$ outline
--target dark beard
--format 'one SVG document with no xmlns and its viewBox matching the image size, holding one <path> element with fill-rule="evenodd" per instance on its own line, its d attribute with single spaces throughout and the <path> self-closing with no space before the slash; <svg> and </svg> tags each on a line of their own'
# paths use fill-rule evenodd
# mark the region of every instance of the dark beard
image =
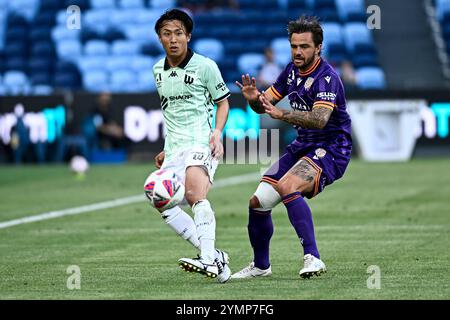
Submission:
<svg viewBox="0 0 450 320">
<path fill-rule="evenodd" d="M 315 60 L 315 56 L 314 56 L 308 61 L 305 60 L 305 64 L 301 67 L 299 67 L 300 72 L 304 72 L 308 70 L 313 64 Z"/>
</svg>

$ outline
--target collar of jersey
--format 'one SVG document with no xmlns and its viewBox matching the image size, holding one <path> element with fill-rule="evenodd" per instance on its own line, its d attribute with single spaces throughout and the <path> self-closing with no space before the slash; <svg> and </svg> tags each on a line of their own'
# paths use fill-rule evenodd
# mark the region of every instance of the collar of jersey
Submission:
<svg viewBox="0 0 450 320">
<path fill-rule="evenodd" d="M 178 66 L 175 66 L 182 69 L 184 69 L 189 62 L 192 57 L 194 53 L 193 52 L 190 48 L 188 48 L 186 57 L 185 58 Z M 167 70 L 171 68 L 171 67 L 168 62 L 167 57 L 165 59 L 164 66 L 164 70 Z"/>
<path fill-rule="evenodd" d="M 300 71 L 298 68 L 299 74 L 302 78 L 303 77 L 307 76 L 311 74 L 317 69 L 320 64 L 322 60 L 322 59 L 320 56 L 319 58 L 314 64 L 311 68 L 304 72 L 300 72 Z"/>
</svg>

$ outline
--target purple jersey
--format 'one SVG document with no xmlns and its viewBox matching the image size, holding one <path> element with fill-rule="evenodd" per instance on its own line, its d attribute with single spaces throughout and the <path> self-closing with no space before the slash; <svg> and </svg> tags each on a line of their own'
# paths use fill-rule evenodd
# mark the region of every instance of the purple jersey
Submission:
<svg viewBox="0 0 450 320">
<path fill-rule="evenodd" d="M 324 129 L 305 129 L 294 125 L 298 132 L 298 136 L 292 144 L 305 146 L 310 145 L 321 146 L 332 146 L 338 149 L 342 148 L 341 151 L 346 154 L 351 150 L 351 121 L 346 109 L 346 103 L 343 85 L 339 77 L 333 68 L 323 59 L 319 58 L 315 64 L 308 70 L 304 72 L 300 72 L 293 62 L 289 63 L 279 76 L 273 86 L 269 88 L 273 96 L 280 100 L 284 97 L 288 96 L 291 108 L 295 110 L 306 112 L 310 112 L 314 107 L 319 106 L 329 108 L 333 110 L 328 122 Z"/>
</svg>

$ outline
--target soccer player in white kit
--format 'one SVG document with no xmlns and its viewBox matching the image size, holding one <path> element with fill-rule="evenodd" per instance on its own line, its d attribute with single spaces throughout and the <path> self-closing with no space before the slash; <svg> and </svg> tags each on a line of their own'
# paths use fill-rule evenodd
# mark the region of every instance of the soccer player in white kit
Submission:
<svg viewBox="0 0 450 320">
<path fill-rule="evenodd" d="M 213 278 L 217 277 L 219 282 L 225 282 L 230 278 L 231 272 L 228 266 L 228 256 L 225 252 L 215 249 L 215 215 L 207 197 L 219 159 L 223 154 L 223 146 L 220 139 L 228 116 L 229 107 L 228 98 L 230 93 L 215 62 L 210 59 L 195 53 L 188 47 L 194 23 L 187 13 L 178 9 L 172 9 L 164 13 L 155 24 L 155 30 L 167 56 L 155 64 L 153 70 L 157 89 L 159 94 L 167 132 L 165 139 L 164 150 L 155 157 L 156 168 L 171 169 L 185 182 L 185 197 L 194 214 L 194 219 L 178 206 L 161 212 L 162 218 L 177 234 L 200 250 L 200 255 L 197 259 L 183 258 L 178 262 L 184 270 L 197 272 Z M 212 127 L 214 104 L 217 104 L 215 128 Z"/>
</svg>

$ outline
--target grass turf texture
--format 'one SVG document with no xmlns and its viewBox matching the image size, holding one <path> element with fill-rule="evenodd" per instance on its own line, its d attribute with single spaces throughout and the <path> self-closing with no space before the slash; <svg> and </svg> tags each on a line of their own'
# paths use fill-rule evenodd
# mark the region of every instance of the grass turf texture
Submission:
<svg viewBox="0 0 450 320">
<path fill-rule="evenodd" d="M 302 254 L 298 239 L 289 222 L 284 206 L 280 205 L 273 211 L 275 230 L 271 243 L 272 277 L 230 282 L 223 285 L 199 275 L 181 271 L 177 264 L 178 257 L 196 257 L 196 250 L 172 232 L 146 202 L 0 229 L 0 299 L 272 299 L 450 299 L 449 253 L 450 232 L 450 172 L 447 159 L 428 159 L 402 163 L 372 164 L 353 160 L 344 177 L 308 203 L 312 207 L 318 245 L 329 272 L 320 277 L 302 281 L 298 276 Z M 45 212 L 89 204 L 142 193 L 142 183 L 153 167 L 129 164 L 124 166 L 93 166 L 84 181 L 76 180 L 65 166 L 0 167 L 0 222 Z M 247 234 L 247 202 L 257 185 L 257 180 L 211 191 L 209 198 L 216 212 L 217 228 L 217 246 L 230 254 L 230 267 L 234 273 L 248 264 L 253 257 Z M 258 171 L 259 167 L 222 165 L 217 172 L 216 179 Z M 65 284 L 69 276 L 65 271 L 72 264 L 81 268 L 81 290 L 68 290 Z M 367 289 L 367 279 L 372 275 L 366 271 L 373 264 L 381 269 L 381 289 Z"/>
</svg>

